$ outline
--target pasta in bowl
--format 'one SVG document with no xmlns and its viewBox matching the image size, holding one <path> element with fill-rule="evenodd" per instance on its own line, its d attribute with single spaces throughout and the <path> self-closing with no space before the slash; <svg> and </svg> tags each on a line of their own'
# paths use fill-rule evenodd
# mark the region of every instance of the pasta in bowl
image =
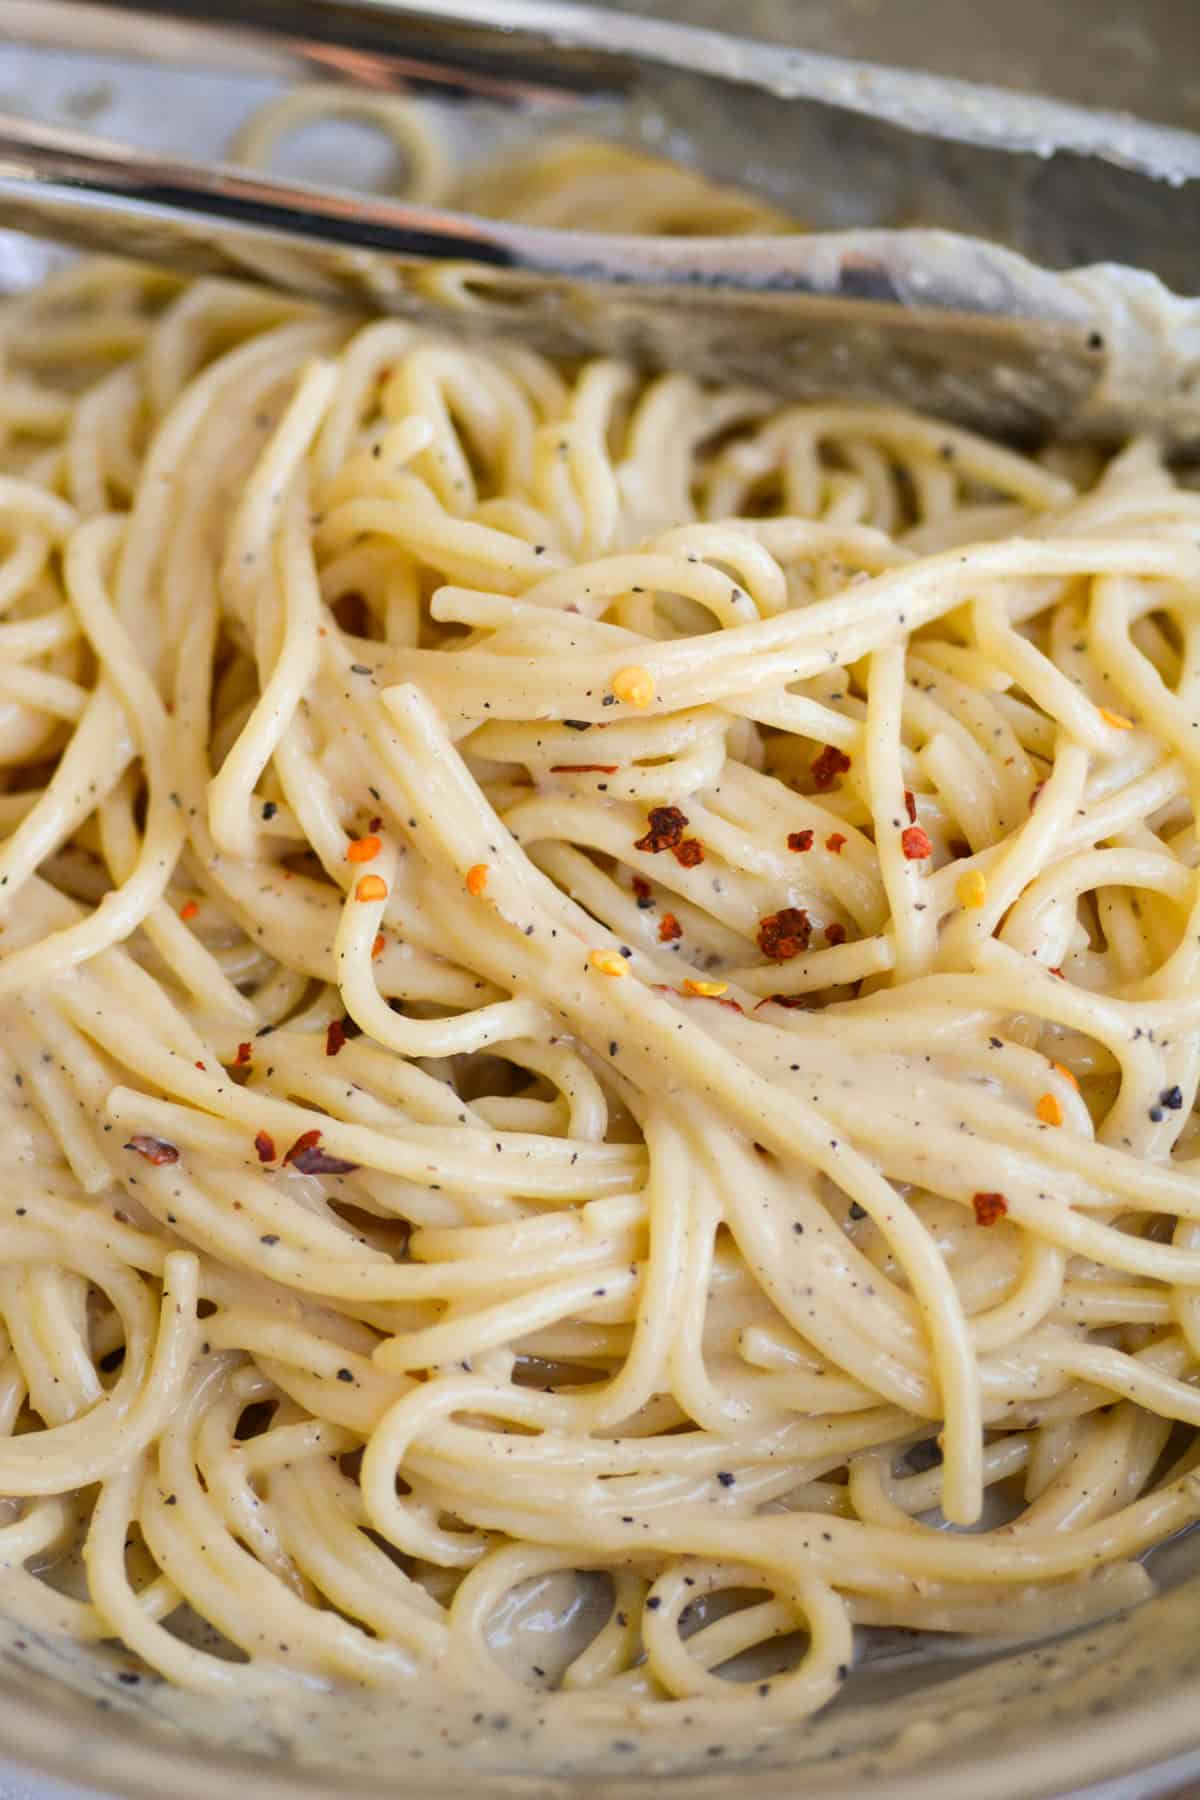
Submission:
<svg viewBox="0 0 1200 1800">
<path fill-rule="evenodd" d="M 97 262 L 58 276 L 5 313 L 0 850 L 0 1086 L 10 1156 L 1 1202 L 0 1613 L 50 1642 L 110 1645 L 113 1680 L 290 1717 L 314 1690 L 404 1697 L 410 1719 L 455 1718 L 470 1746 L 511 1729 L 568 1734 L 571 1759 L 770 1757 L 797 1723 L 842 1700 L 872 1631 L 1027 1640 L 1122 1613 L 1155 1585 L 1142 1559 L 1200 1515 L 1195 1016 L 1200 998 L 1193 810 L 1199 498 L 1145 441 L 1109 457 L 1065 445 L 1027 456 L 926 417 L 838 405 L 799 407 L 603 362 L 563 368 L 535 355 Z M 512 202 L 545 207 L 556 165 L 537 164 Z M 602 153 L 560 164 L 612 196 Z"/>
</svg>

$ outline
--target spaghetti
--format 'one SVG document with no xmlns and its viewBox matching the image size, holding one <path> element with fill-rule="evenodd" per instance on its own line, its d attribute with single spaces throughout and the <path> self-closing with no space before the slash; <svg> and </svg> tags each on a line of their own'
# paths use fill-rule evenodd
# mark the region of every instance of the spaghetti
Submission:
<svg viewBox="0 0 1200 1800">
<path fill-rule="evenodd" d="M 1193 1428 L 1200 1422 L 1200 1205 L 1193 1106 L 1199 1072 L 1200 503 L 1142 442 L 1107 462 L 1077 449 L 1029 458 L 922 417 L 835 406 L 791 407 L 601 362 L 568 371 L 513 347 L 465 347 L 393 321 L 359 324 L 265 296 L 94 262 L 69 270 L 2 316 L 0 947 L 0 1608 L 81 1640 L 117 1639 L 154 1671 L 204 1694 L 271 1692 L 313 1677 L 410 1691 L 419 1680 L 538 1693 L 566 1716 L 669 1721 L 687 1700 L 791 1720 L 830 1701 L 852 1665 L 855 1623 L 1008 1634 L 1091 1618 L 1147 1591 L 1141 1553 L 1200 1515 Z M 498 1658 L 492 1625 L 522 1583 L 588 1574 L 608 1596 L 594 1635 L 544 1634 L 536 1666 Z M 539 164 L 519 189 L 543 217 L 554 198 Z"/>
</svg>

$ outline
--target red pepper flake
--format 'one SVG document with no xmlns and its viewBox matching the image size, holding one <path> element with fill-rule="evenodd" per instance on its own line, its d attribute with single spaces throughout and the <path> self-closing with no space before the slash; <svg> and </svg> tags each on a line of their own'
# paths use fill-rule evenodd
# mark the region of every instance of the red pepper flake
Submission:
<svg viewBox="0 0 1200 1800">
<path fill-rule="evenodd" d="M 696 990 L 696 986 L 676 988 L 664 983 L 651 984 L 653 991 L 691 1000 L 700 998 L 743 1014 L 745 1009 L 734 999 L 715 994 L 705 994 Z"/>
<path fill-rule="evenodd" d="M 261 1129 L 254 1137 L 254 1146 L 260 1161 L 264 1164 L 275 1160 L 277 1153 L 274 1140 L 270 1133 Z"/>
<path fill-rule="evenodd" d="M 932 856 L 932 844 L 926 832 L 919 826 L 908 826 L 901 834 L 901 845 L 905 858 L 909 860 L 922 860 Z"/>
<path fill-rule="evenodd" d="M 205 1062 L 201 1060 L 196 1060 L 193 1066 L 202 1071 L 207 1072 Z"/>
<path fill-rule="evenodd" d="M 189 922 L 197 916 L 199 911 L 199 906 L 196 900 L 190 899 L 180 908 L 179 917 L 184 922 Z"/>
<path fill-rule="evenodd" d="M 848 840 L 844 833 L 834 832 L 825 840 L 825 848 L 830 852 L 839 856 L 845 844 Z"/>
<path fill-rule="evenodd" d="M 790 995 L 777 993 L 768 996 L 756 1004 L 755 1011 L 759 1010 L 766 1005 L 775 1004 L 788 1009 L 809 1009 L 815 1004 L 809 995 Z"/>
<path fill-rule="evenodd" d="M 825 790 L 831 787 L 836 777 L 848 771 L 851 766 L 851 757 L 833 745 L 825 745 L 811 765 L 811 774 L 817 790 Z"/>
<path fill-rule="evenodd" d="M 576 764 L 567 764 L 551 765 L 550 773 L 603 773 L 610 776 L 618 771 L 619 765 L 607 765 L 596 763 L 580 763 Z"/>
<path fill-rule="evenodd" d="M 998 1192 L 976 1192 L 972 1200 L 976 1222 L 980 1227 L 989 1227 L 995 1224 L 1007 1214 L 1008 1208 L 1004 1195 Z"/>
<path fill-rule="evenodd" d="M 1037 1117 L 1042 1123 L 1054 1127 L 1062 1127 L 1064 1120 L 1064 1112 L 1058 1096 L 1052 1092 L 1046 1092 L 1039 1097 L 1035 1109 Z"/>
<path fill-rule="evenodd" d="M 635 874 L 632 879 L 632 889 L 639 909 L 645 910 L 653 906 L 653 901 L 651 885 L 643 876 Z"/>
<path fill-rule="evenodd" d="M 685 868 L 692 868 L 703 862 L 705 857 L 704 847 L 698 839 L 689 838 L 674 847 L 672 853 L 679 864 Z"/>
<path fill-rule="evenodd" d="M 1044 779 L 1036 784 L 1031 793 L 1029 801 L 1029 809 L 1031 812 L 1035 810 L 1042 793 L 1046 785 L 1046 780 Z"/>
<path fill-rule="evenodd" d="M 370 833 L 377 833 L 382 827 L 383 821 L 381 816 L 375 816 L 370 819 L 368 829 Z"/>
<path fill-rule="evenodd" d="M 658 936 L 660 941 L 665 943 L 674 941 L 682 937 L 682 927 L 674 914 L 668 912 L 661 916 L 658 927 Z"/>
<path fill-rule="evenodd" d="M 635 841 L 634 848 L 647 853 L 658 853 L 676 847 L 681 843 L 689 819 L 681 809 L 672 805 L 652 808 L 648 815 L 648 830 L 643 837 Z"/>
<path fill-rule="evenodd" d="M 383 933 L 378 933 L 374 938 L 371 951 L 372 960 L 378 959 L 382 954 L 386 946 L 386 939 Z"/>
<path fill-rule="evenodd" d="M 382 841 L 377 835 L 371 834 L 359 839 L 353 840 L 347 845 L 346 860 L 355 864 L 372 861 L 381 853 Z"/>
<path fill-rule="evenodd" d="M 307 1174 L 337 1174 L 353 1172 L 359 1165 L 332 1155 L 319 1148 L 319 1142 L 322 1134 L 320 1129 L 312 1129 L 301 1134 L 287 1151 L 283 1159 L 284 1164 L 288 1164 Z"/>
<path fill-rule="evenodd" d="M 250 1064 L 252 1057 L 252 1044 L 248 1041 L 241 1041 L 237 1047 L 237 1053 L 233 1065 L 235 1067 L 244 1067 Z"/>
<path fill-rule="evenodd" d="M 847 934 L 845 926 L 835 920 L 825 927 L 825 935 L 829 944 L 835 946 L 845 942 Z"/>
<path fill-rule="evenodd" d="M 810 829 L 788 833 L 787 846 L 790 852 L 803 853 L 810 851 L 813 846 L 814 832 Z"/>
<path fill-rule="evenodd" d="M 904 802 L 908 818 L 911 824 L 915 824 L 917 820 L 917 812 L 915 796 L 912 790 L 904 790 Z"/>
<path fill-rule="evenodd" d="M 346 1043 L 346 1032 L 340 1019 L 335 1019 L 330 1022 L 327 1028 L 325 1047 L 325 1054 L 332 1057 L 337 1055 Z"/>
<path fill-rule="evenodd" d="M 178 1162 L 180 1153 L 176 1145 L 155 1136 L 144 1134 L 135 1134 L 123 1147 L 135 1152 L 154 1165 L 159 1166 Z"/>
<path fill-rule="evenodd" d="M 811 939 L 811 922 L 805 910 L 793 907 L 788 907 L 765 917 L 760 922 L 757 937 L 759 947 L 765 955 L 777 961 L 789 960 L 808 949 Z"/>
<path fill-rule="evenodd" d="M 1060 980 L 1066 980 L 1062 967 L 1050 967 L 1048 973 Z"/>
<path fill-rule="evenodd" d="M 306 1174 L 343 1174 L 353 1172 L 360 1166 L 354 1162 L 334 1156 L 318 1148 L 302 1150 L 290 1159 L 293 1167 Z"/>
</svg>

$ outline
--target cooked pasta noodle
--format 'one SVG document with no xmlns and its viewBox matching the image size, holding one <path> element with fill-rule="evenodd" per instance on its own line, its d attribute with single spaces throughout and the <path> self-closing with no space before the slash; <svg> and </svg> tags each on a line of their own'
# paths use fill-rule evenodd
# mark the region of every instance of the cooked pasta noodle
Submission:
<svg viewBox="0 0 1200 1800">
<path fill-rule="evenodd" d="M 539 1692 L 567 1718 L 669 1721 L 688 1700 L 788 1721 L 831 1700 L 853 1661 L 856 1624 L 1004 1634 L 1066 1627 L 1143 1595 L 1142 1553 L 1200 1515 L 1192 1430 L 1200 1421 L 1200 1205 L 1193 1106 L 1200 1069 L 1200 502 L 1142 441 L 1111 459 L 1063 448 L 1032 457 L 899 411 L 792 405 L 600 362 L 578 367 L 104 263 L 82 264 L 8 307 L 1 320 L 0 1107 L 0 1609 L 82 1640 L 116 1639 L 151 1669 L 202 1694 L 274 1692 L 300 1679 Z M 536 1666 L 497 1654 L 492 1624 L 524 1582 L 605 1578 L 598 1632 L 543 1634 Z M 590 172 L 611 215 L 618 189 L 582 151 L 524 167 L 508 198 L 553 223 Z M 656 209 L 618 180 L 640 224 Z"/>
</svg>

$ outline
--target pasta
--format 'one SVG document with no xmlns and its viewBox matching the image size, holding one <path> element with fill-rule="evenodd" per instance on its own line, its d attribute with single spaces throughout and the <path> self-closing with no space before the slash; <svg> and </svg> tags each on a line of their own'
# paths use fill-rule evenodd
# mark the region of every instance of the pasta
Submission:
<svg viewBox="0 0 1200 1800">
<path fill-rule="evenodd" d="M 739 1719 L 794 1721 L 840 1691 L 860 1624 L 1001 1635 L 1062 1627 L 1136 1601 L 1151 1585 L 1141 1555 L 1200 1516 L 1200 1189 L 1196 1177 L 1200 930 L 1195 812 L 1200 770 L 1200 501 L 1143 441 L 1110 459 L 1062 446 L 1033 457 L 895 410 L 791 405 L 599 362 L 566 370 L 536 356 L 96 261 L 69 269 L 1 317 L 0 1006 L 0 1610 L 83 1641 L 115 1640 L 150 1670 L 210 1697 L 329 1680 L 409 1693 L 431 1680 L 658 1727 L 697 1697 Z M 578 147 L 484 196 L 552 219 L 593 178 L 608 222 L 629 180 Z M 527 1583 L 601 1594 L 599 1626 L 581 1637 L 572 1603 L 532 1663 L 499 1654 L 493 1624 Z"/>
</svg>

